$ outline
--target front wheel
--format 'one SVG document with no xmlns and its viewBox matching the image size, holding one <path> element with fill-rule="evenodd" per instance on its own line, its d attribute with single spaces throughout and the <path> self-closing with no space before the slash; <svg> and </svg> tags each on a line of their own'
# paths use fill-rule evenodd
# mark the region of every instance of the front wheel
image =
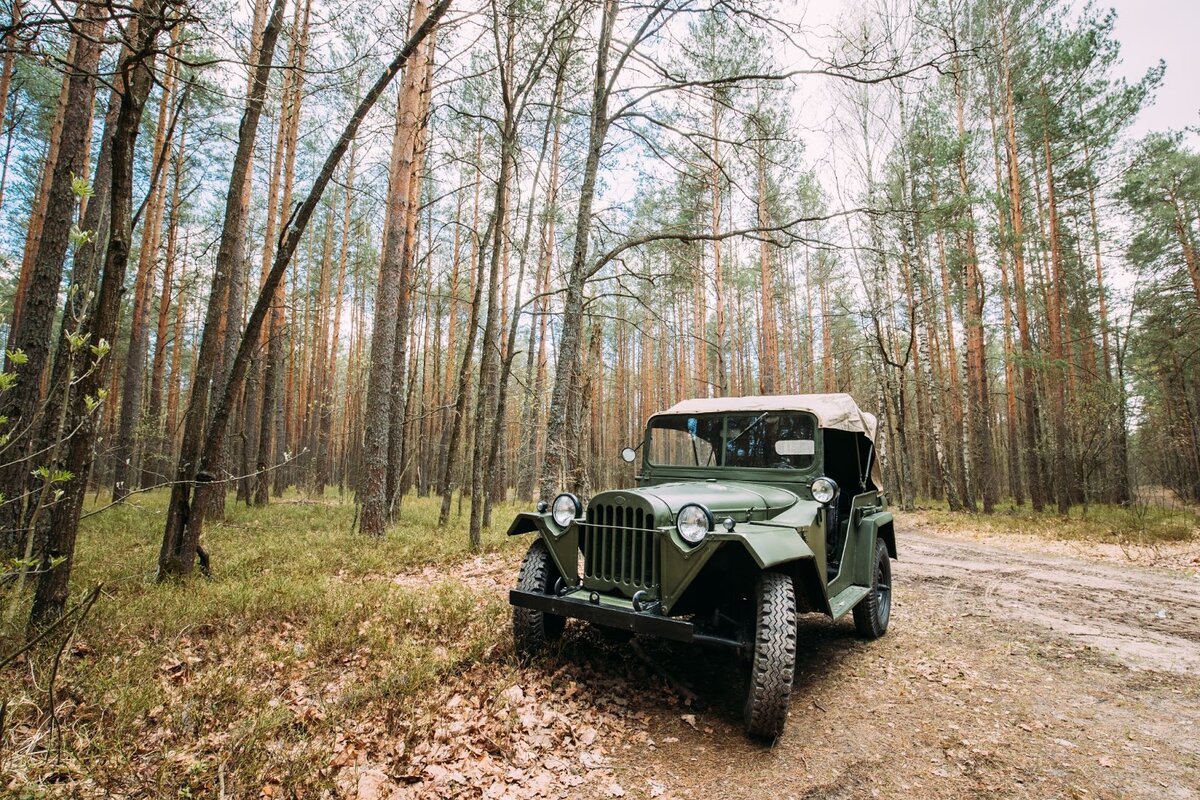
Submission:
<svg viewBox="0 0 1200 800">
<path fill-rule="evenodd" d="M 548 643 L 556 641 L 561 637 L 565 627 L 565 617 L 521 607 L 513 607 L 514 646 L 519 657 L 529 659 L 540 653 Z M 538 539 L 530 545 L 520 570 L 517 588 L 524 591 L 551 594 L 557 580 L 560 576 L 544 540 Z"/>
<path fill-rule="evenodd" d="M 744 710 L 746 731 L 753 737 L 774 741 L 782 732 L 786 722 L 795 669 L 797 632 L 795 591 L 791 577 L 777 572 L 763 572 L 756 586 L 756 625 L 749 691 Z"/>
<path fill-rule="evenodd" d="M 854 622 L 859 635 L 867 639 L 878 639 L 886 633 L 890 619 L 891 597 L 891 578 L 889 554 L 885 542 L 877 539 L 872 586 L 870 592 L 853 609 Z"/>
</svg>

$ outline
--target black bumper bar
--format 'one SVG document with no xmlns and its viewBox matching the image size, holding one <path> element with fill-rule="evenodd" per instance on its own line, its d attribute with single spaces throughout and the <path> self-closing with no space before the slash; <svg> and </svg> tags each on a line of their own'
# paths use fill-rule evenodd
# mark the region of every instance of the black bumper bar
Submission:
<svg viewBox="0 0 1200 800">
<path fill-rule="evenodd" d="M 662 616 L 656 614 L 622 609 L 591 602 L 587 597 L 555 596 L 515 589 L 511 589 L 509 595 L 510 604 L 560 616 L 574 618 L 609 627 L 686 643 L 698 643 L 743 649 L 747 644 L 737 640 L 698 631 L 693 623 L 687 620 Z"/>
</svg>

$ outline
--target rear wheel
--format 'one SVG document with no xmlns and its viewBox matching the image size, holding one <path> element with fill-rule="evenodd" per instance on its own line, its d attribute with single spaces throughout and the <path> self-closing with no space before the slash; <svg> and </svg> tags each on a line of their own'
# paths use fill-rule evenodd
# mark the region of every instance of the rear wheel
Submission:
<svg viewBox="0 0 1200 800">
<path fill-rule="evenodd" d="M 772 741 L 782 733 L 786 722 L 795 669 L 797 629 L 795 592 L 791 577 L 777 572 L 763 572 L 756 586 L 756 624 L 749 690 L 744 711 L 746 730 L 751 736 Z"/>
<path fill-rule="evenodd" d="M 520 657 L 527 659 L 537 655 L 551 642 L 558 641 L 565 628 L 565 617 L 521 607 L 513 607 L 513 629 L 515 649 Z M 555 584 L 560 576 L 544 540 L 538 539 L 531 544 L 520 570 L 517 589 L 551 595 Z"/>
<path fill-rule="evenodd" d="M 871 591 L 853 609 L 854 622 L 859 635 L 868 639 L 878 639 L 886 633 L 890 619 L 891 597 L 891 583 L 890 560 L 886 544 L 880 538 L 876 543 L 875 561 Z"/>
</svg>

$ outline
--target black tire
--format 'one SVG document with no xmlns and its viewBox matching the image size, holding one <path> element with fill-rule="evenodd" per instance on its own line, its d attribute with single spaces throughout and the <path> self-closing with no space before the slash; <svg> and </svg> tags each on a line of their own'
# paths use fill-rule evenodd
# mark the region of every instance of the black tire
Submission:
<svg viewBox="0 0 1200 800">
<path fill-rule="evenodd" d="M 744 711 L 746 730 L 751 737 L 773 741 L 781 734 L 786 723 L 795 670 L 797 633 L 795 591 L 791 577 L 777 572 L 763 572 L 756 586 L 756 623 L 754 649 L 752 658 L 749 690 Z"/>
<path fill-rule="evenodd" d="M 537 656 L 549 643 L 559 640 L 564 630 L 566 621 L 564 617 L 526 608 L 513 606 L 513 630 L 515 650 L 520 658 L 527 659 Z M 521 567 L 516 588 L 526 591 L 551 594 L 560 575 L 543 540 L 537 539 L 530 546 Z"/>
<path fill-rule="evenodd" d="M 867 639 L 878 639 L 886 633 L 890 617 L 892 591 L 891 586 L 890 560 L 886 544 L 883 539 L 877 540 L 871 591 L 853 609 L 854 622 L 859 635 Z"/>
</svg>

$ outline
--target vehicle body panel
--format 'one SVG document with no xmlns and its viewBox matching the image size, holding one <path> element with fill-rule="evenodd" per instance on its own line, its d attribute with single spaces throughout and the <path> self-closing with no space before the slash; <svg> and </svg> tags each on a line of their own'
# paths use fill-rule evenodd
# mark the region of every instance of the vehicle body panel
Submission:
<svg viewBox="0 0 1200 800">
<path fill-rule="evenodd" d="M 553 596 L 529 597 L 515 590 L 509 597 L 513 604 L 620 628 L 688 641 L 697 638 L 745 647 L 737 632 L 715 634 L 703 624 L 704 613 L 723 614 L 721 607 L 705 608 L 702 601 L 709 595 L 723 603 L 745 595 L 757 572 L 780 569 L 793 576 L 799 605 L 808 610 L 839 616 L 849 611 L 872 584 L 876 541 L 882 537 L 895 557 L 894 527 L 881 488 L 874 450 L 875 418 L 858 409 L 847 395 L 688 401 L 649 419 L 645 444 L 650 443 L 655 419 L 670 414 L 722 413 L 722 406 L 739 403 L 764 410 L 775 408 L 814 414 L 815 433 L 811 445 L 812 463 L 800 469 L 724 465 L 732 452 L 732 440 L 705 440 L 712 465 L 652 464 L 649 445 L 644 448 L 636 488 L 605 491 L 591 497 L 582 516 L 561 528 L 549 513 L 521 513 L 511 524 L 508 535 L 537 533 L 546 543 L 561 578 Z M 844 491 L 856 491 L 853 497 L 825 505 L 813 499 L 812 484 L 835 461 L 846 471 Z M 714 525 L 697 545 L 680 536 L 675 519 L 683 506 L 701 504 L 711 513 Z M 830 438 L 840 450 L 827 451 L 825 422 L 854 437 L 847 452 L 846 439 Z M 668 618 L 672 613 L 691 615 L 690 630 L 642 617 Z M 724 425 L 725 434 L 735 439 L 733 422 Z M 692 420 L 687 421 L 693 442 L 699 442 Z M 682 421 L 674 419 L 670 430 L 678 434 Z"/>
</svg>

